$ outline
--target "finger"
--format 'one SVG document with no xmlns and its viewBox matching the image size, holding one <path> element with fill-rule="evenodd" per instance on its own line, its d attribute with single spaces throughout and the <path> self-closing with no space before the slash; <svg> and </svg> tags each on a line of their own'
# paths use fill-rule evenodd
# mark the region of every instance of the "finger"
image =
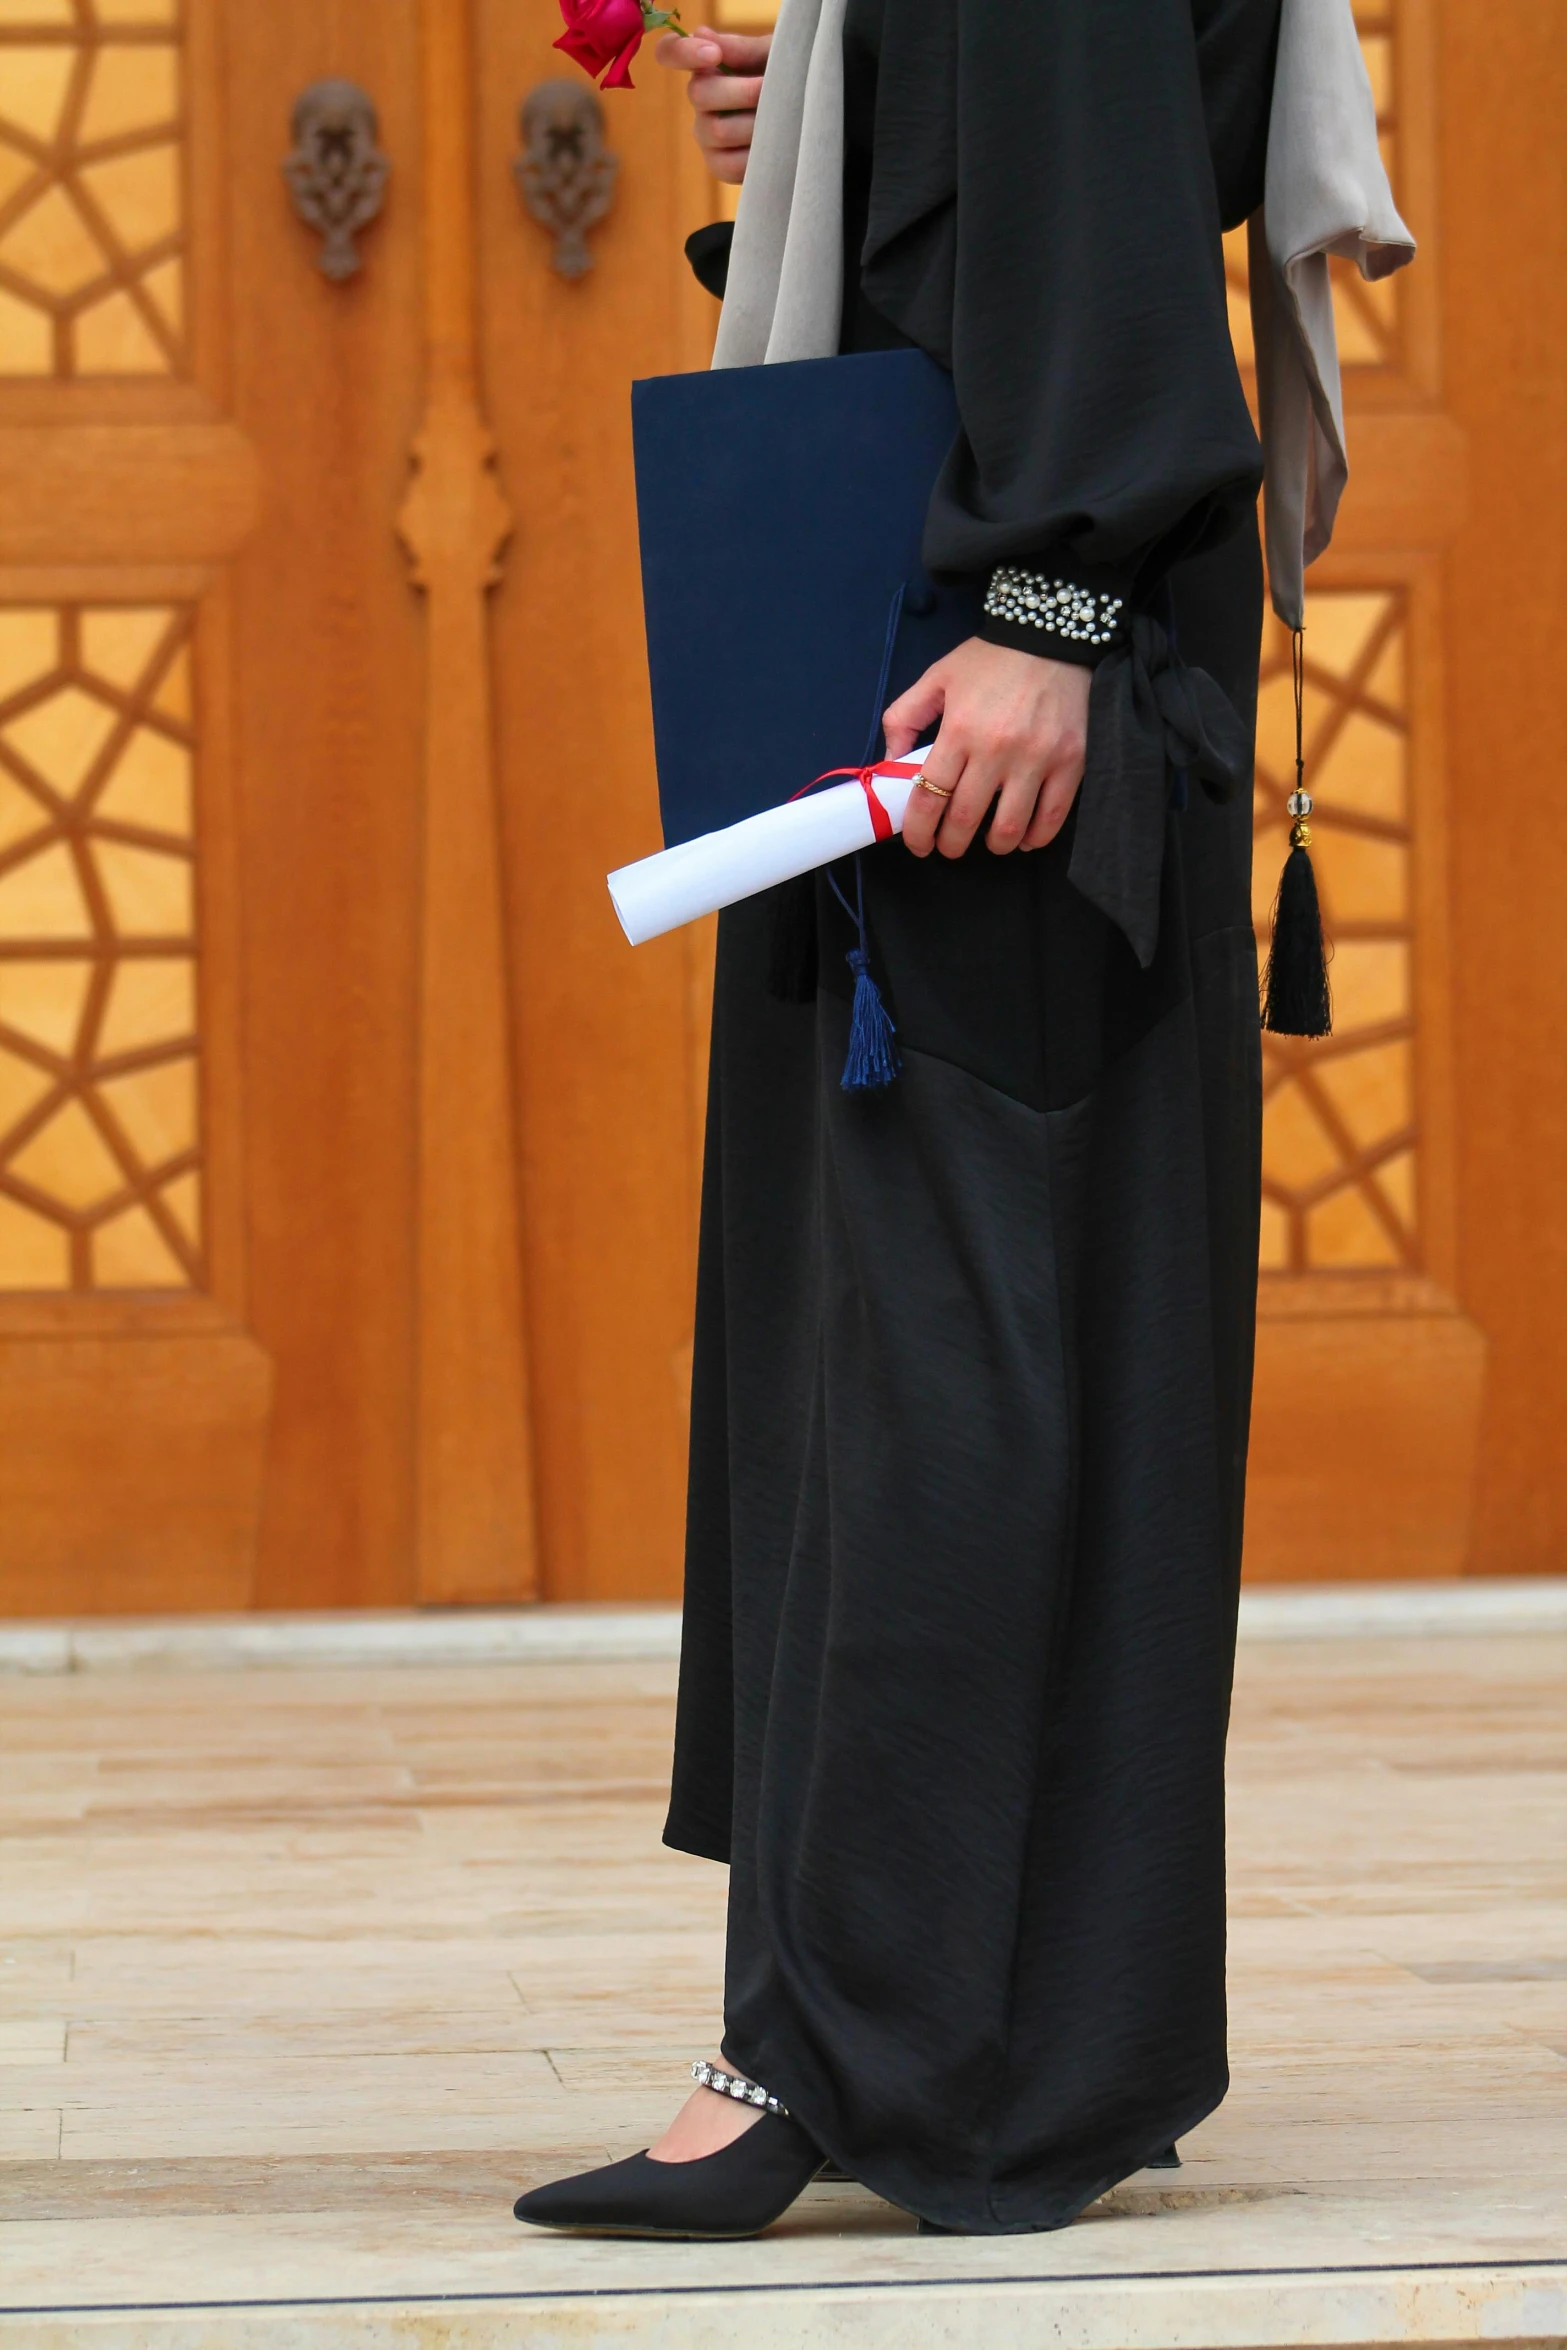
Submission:
<svg viewBox="0 0 1567 2350">
<path fill-rule="evenodd" d="M 931 788 L 922 792 L 925 799 L 943 798 L 943 804 L 949 803 L 969 764 L 970 754 L 959 733 L 949 724 L 944 724 L 923 763 L 922 778 Z"/>
<path fill-rule="evenodd" d="M 971 758 L 966 764 L 953 797 L 947 804 L 939 829 L 936 845 L 942 856 L 955 859 L 964 855 L 984 820 L 997 791 L 999 779 L 994 770 L 982 761 Z"/>
<path fill-rule="evenodd" d="M 1037 776 L 1012 777 L 1002 785 L 987 833 L 987 846 L 993 854 L 1002 855 L 1012 853 L 1026 842 L 1043 788 Z"/>
<path fill-rule="evenodd" d="M 709 35 L 664 33 L 654 48 L 655 61 L 661 66 L 694 73 L 715 71 L 723 64 L 723 53 L 717 37 Z"/>
<path fill-rule="evenodd" d="M 719 178 L 735 182 L 742 181 L 750 153 L 750 142 L 722 145 L 699 141 L 703 159 L 709 172 Z"/>
<path fill-rule="evenodd" d="M 905 844 L 915 855 L 923 858 L 929 855 L 936 844 L 938 829 L 950 803 L 935 792 L 916 784 L 912 790 L 905 814 L 903 833 Z"/>
<path fill-rule="evenodd" d="M 747 35 L 698 26 L 693 37 L 717 45 L 724 66 L 729 72 L 760 74 L 766 66 L 772 44 L 772 34 Z"/>
<path fill-rule="evenodd" d="M 967 758 L 955 735 L 945 729 L 925 760 L 921 779 L 913 786 L 905 815 L 904 838 L 917 855 L 926 856 L 936 844 L 937 834 L 963 776 Z"/>
<path fill-rule="evenodd" d="M 1081 782 L 1081 767 L 1076 766 L 1051 773 L 1040 790 L 1033 813 L 1020 845 L 1029 850 L 1047 846 L 1059 833 L 1069 814 Z"/>
<path fill-rule="evenodd" d="M 756 117 L 754 112 L 743 114 L 716 114 L 699 115 L 696 120 L 695 132 L 699 145 L 714 151 L 751 144 Z"/>
<path fill-rule="evenodd" d="M 738 77 L 704 70 L 693 78 L 688 87 L 689 102 L 700 114 L 755 113 L 762 86 L 761 77 Z"/>
<path fill-rule="evenodd" d="M 754 135 L 755 114 L 741 116 L 699 116 L 695 128 L 697 142 L 703 153 L 710 158 L 749 149 Z"/>
<path fill-rule="evenodd" d="M 945 706 L 945 687 L 940 665 L 936 664 L 883 712 L 883 726 L 889 757 L 899 758 L 915 743 L 919 734 L 941 717 Z M 953 779 L 940 775 L 939 780 L 945 782 Z"/>
</svg>

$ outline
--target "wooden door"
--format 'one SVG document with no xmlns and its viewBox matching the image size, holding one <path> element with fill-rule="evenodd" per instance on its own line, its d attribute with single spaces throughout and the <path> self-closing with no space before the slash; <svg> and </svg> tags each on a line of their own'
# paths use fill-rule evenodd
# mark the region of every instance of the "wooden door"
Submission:
<svg viewBox="0 0 1567 2350">
<path fill-rule="evenodd" d="M 274 1365 L 247 1316 L 239 1081 L 241 956 L 236 875 L 242 813 L 234 741 L 235 556 L 255 529 L 264 487 L 257 446 L 235 418 L 218 242 L 193 232 L 224 209 L 212 140 L 220 77 L 210 18 L 182 24 L 174 0 L 79 9 L 69 0 L 9 0 L 0 11 L 0 951 L 0 1567 L 9 1608 L 230 1603 L 248 1596 Z"/>
<path fill-rule="evenodd" d="M 595 272 L 568 284 L 513 181 L 519 101 L 554 68 L 552 8 L 353 0 L 0 0 L 0 1604 L 11 1612 L 372 1603 L 667 1590 L 678 1573 L 683 1352 L 689 1338 L 700 941 L 630 955 L 611 928 L 602 873 L 652 840 L 627 483 L 627 382 L 701 357 L 706 320 L 681 279 L 679 238 L 707 209 L 679 142 L 678 94 L 656 78 L 614 117 L 621 187 Z M 326 76 L 351 78 L 373 100 L 390 177 L 351 274 L 330 277 L 283 184 L 295 100 Z"/>
<path fill-rule="evenodd" d="M 653 1596 L 677 1590 L 709 938 L 694 932 L 632 952 L 612 924 L 602 874 L 656 839 L 630 510 L 628 382 L 705 360 L 713 313 L 680 261 L 681 236 L 716 209 L 673 85 L 651 68 L 604 112 L 619 177 L 586 274 L 567 276 L 517 188 L 520 103 L 560 69 L 550 0 L 0 0 L 0 1608 L 15 1612 Z M 1567 1524 L 1567 1228 L 1557 1209 L 1566 1090 L 1557 1011 L 1567 995 L 1557 631 L 1567 530 L 1567 205 L 1559 138 L 1567 58 L 1545 21 L 1460 0 L 1366 0 L 1362 20 L 1400 195 L 1424 246 L 1417 269 L 1383 290 L 1341 289 L 1354 477 L 1337 544 L 1311 584 L 1308 710 L 1340 1024 L 1330 1047 L 1269 1046 L 1263 1299 L 1248 1571 L 1259 1576 L 1559 1567 Z M 367 93 L 390 175 L 351 272 L 330 277 L 282 178 L 296 100 L 327 76 Z M 1278 865 L 1288 745 L 1285 645 L 1267 646 L 1259 780 L 1259 917 Z"/>
<path fill-rule="evenodd" d="M 1360 0 L 1357 11 L 1391 175 L 1422 246 L 1415 268 L 1371 287 L 1337 263 L 1336 301 L 1352 474 L 1333 548 L 1308 577 L 1305 740 L 1318 880 L 1333 945 L 1334 1036 L 1321 1044 L 1265 1037 L 1264 1205 L 1247 1568 L 1254 1578 L 1456 1574 L 1467 1555 L 1484 1373 L 1484 1336 L 1458 1303 L 1441 597 L 1443 552 L 1463 516 L 1465 438 L 1443 406 L 1435 215 L 1436 138 L 1433 26 L 1425 6 Z M 1259 708 L 1256 911 L 1262 941 L 1287 841 L 1286 797 L 1293 787 L 1294 725 L 1289 634 L 1269 619 Z M 1249 360 L 1243 241 L 1230 240 L 1237 345 Z"/>
<path fill-rule="evenodd" d="M 1557 120 L 1567 63 L 1545 28 L 1431 0 L 1356 0 L 1390 170 L 1422 251 L 1413 269 L 1373 288 L 1342 271 L 1337 298 L 1352 476 L 1334 546 L 1307 580 L 1307 747 L 1317 866 L 1334 952 L 1335 1036 L 1323 1045 L 1267 1039 L 1262 1273 L 1246 1568 L 1253 1577 L 1424 1576 L 1558 1566 L 1567 1491 L 1560 1315 L 1567 1289 L 1543 1172 L 1567 1101 L 1567 1078 L 1536 1042 L 1560 983 L 1538 950 L 1562 933 L 1538 902 L 1561 825 L 1553 657 L 1522 661 L 1502 614 L 1539 633 L 1561 590 L 1550 556 L 1566 523 L 1559 461 L 1544 454 L 1559 426 L 1567 315 L 1548 252 L 1562 242 Z M 1259 739 L 1257 914 L 1262 929 L 1282 858 L 1294 744 L 1288 638 L 1275 628 L 1265 649 Z M 1521 331 L 1540 357 L 1508 380 Z"/>
</svg>

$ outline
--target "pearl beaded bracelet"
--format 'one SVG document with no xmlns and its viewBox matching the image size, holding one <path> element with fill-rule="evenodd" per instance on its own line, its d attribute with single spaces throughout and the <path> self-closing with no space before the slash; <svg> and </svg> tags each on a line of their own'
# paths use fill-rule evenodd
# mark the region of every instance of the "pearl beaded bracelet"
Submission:
<svg viewBox="0 0 1567 2350">
<path fill-rule="evenodd" d="M 1072 641 L 1104 646 L 1113 643 L 1125 599 L 1087 589 L 1014 566 L 998 566 L 993 573 L 983 606 L 986 614 L 1012 623 L 1035 627 Z"/>
</svg>

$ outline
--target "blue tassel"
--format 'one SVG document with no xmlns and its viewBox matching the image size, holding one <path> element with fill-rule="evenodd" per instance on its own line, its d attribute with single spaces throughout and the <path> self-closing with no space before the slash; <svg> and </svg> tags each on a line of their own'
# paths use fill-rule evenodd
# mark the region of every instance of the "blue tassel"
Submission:
<svg viewBox="0 0 1567 2350">
<path fill-rule="evenodd" d="M 849 1042 L 840 1088 L 847 1093 L 866 1093 L 888 1089 L 900 1074 L 901 1062 L 893 1042 L 895 1029 L 870 970 L 861 857 L 854 855 L 855 902 L 851 905 L 830 866 L 826 871 L 830 887 L 858 931 L 858 943 L 846 957 L 855 980 Z M 886 698 L 892 661 L 905 598 L 905 587 L 900 585 L 893 597 L 889 611 L 880 673 L 863 764 L 872 765 L 881 733 L 881 715 Z"/>
<path fill-rule="evenodd" d="M 893 1043 L 894 1025 L 887 1012 L 878 985 L 870 973 L 868 953 L 863 945 L 851 950 L 846 957 L 855 979 L 848 1052 L 840 1085 L 845 1092 L 876 1091 L 891 1086 L 902 1066 Z"/>
</svg>

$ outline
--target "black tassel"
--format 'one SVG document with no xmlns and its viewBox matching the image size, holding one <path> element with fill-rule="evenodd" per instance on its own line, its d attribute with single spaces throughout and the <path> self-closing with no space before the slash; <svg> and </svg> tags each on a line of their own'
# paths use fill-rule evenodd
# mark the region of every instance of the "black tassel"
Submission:
<svg viewBox="0 0 1567 2350">
<path fill-rule="evenodd" d="M 1292 845 L 1284 866 L 1274 910 L 1272 942 L 1265 978 L 1264 1027 L 1275 1034 L 1322 1038 L 1331 1032 L 1331 1003 L 1319 903 L 1308 845 L 1310 827 L 1299 821 L 1292 829 Z"/>
<path fill-rule="evenodd" d="M 1293 650 L 1296 732 L 1295 788 L 1287 804 L 1292 821 L 1289 850 L 1274 907 L 1271 946 L 1264 981 L 1263 1027 L 1272 1033 L 1312 1038 L 1331 1034 L 1332 1016 L 1327 967 L 1330 951 L 1324 938 L 1318 894 L 1310 855 L 1312 798 L 1304 789 L 1303 722 L 1303 630 L 1295 629 Z"/>
<path fill-rule="evenodd" d="M 818 969 L 818 934 L 815 874 L 807 873 L 779 886 L 773 894 L 773 912 L 767 990 L 776 1000 L 804 1005 L 816 1001 Z"/>
</svg>

